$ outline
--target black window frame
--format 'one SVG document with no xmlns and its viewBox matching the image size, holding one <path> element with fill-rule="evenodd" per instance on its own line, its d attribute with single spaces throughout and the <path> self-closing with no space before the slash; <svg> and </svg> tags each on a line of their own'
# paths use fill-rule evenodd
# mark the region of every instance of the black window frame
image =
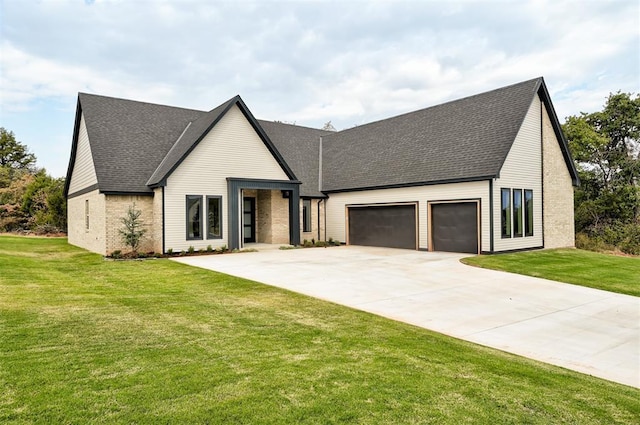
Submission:
<svg viewBox="0 0 640 425">
<path fill-rule="evenodd" d="M 529 237 L 534 235 L 534 224 L 533 217 L 534 219 L 533 200 L 533 189 L 525 189 L 524 192 L 524 232 L 525 236 Z"/>
<path fill-rule="evenodd" d="M 207 195 L 205 204 L 206 206 L 206 240 L 223 239 L 223 209 L 222 196 L 214 195 Z M 218 215 L 219 237 L 211 233 L 210 208 L 210 200 L 218 200 Z"/>
<path fill-rule="evenodd" d="M 310 232 L 312 231 L 311 210 L 311 199 L 303 199 L 302 201 L 303 205 L 302 209 L 303 215 L 303 232 Z"/>
<path fill-rule="evenodd" d="M 513 227 L 513 237 L 518 238 L 523 237 L 524 233 L 524 224 L 523 201 L 523 189 L 512 189 L 512 209 L 513 217 L 512 221 Z"/>
<path fill-rule="evenodd" d="M 511 189 L 507 188 L 501 188 L 500 192 L 501 196 L 501 238 L 512 238 L 512 212 Z M 507 196 L 505 201 L 505 195 Z"/>
<path fill-rule="evenodd" d="M 203 208 L 202 195 L 186 195 L 186 201 L 185 203 L 186 207 L 185 211 L 186 225 L 186 240 L 203 240 Z M 198 219 L 198 236 L 190 236 L 190 226 L 192 222 L 190 218 L 190 201 L 196 201 L 196 199 L 199 203 L 198 210 L 199 221 Z"/>
</svg>

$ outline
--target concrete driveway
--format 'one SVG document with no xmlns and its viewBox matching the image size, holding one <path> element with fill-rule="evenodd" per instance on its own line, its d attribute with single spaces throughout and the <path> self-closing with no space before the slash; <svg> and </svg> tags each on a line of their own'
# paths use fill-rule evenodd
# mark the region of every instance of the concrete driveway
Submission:
<svg viewBox="0 0 640 425">
<path fill-rule="evenodd" d="M 640 388 L 640 298 L 535 278 L 465 266 L 458 261 L 466 254 L 436 253 L 380 248 L 347 246 L 322 249 L 270 250 L 248 253 L 180 258 L 176 261 L 249 279 L 319 298 L 432 330 L 455 337 L 635 387 Z"/>
</svg>

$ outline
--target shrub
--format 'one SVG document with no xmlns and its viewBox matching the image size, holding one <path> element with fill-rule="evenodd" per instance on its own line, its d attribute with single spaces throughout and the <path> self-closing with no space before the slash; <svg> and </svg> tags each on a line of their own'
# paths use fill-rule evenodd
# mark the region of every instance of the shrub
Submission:
<svg viewBox="0 0 640 425">
<path fill-rule="evenodd" d="M 187 251 L 189 254 L 193 254 L 195 251 L 195 250 L 194 246 L 189 246 L 189 247 Z"/>
<path fill-rule="evenodd" d="M 123 243 L 127 246 L 130 247 L 132 252 L 136 252 L 147 230 L 143 228 L 143 223 L 140 217 L 143 211 L 135 209 L 135 202 L 133 205 L 129 206 L 125 217 L 121 218 L 121 221 L 124 227 L 119 230 Z"/>
<path fill-rule="evenodd" d="M 316 247 L 327 247 L 328 245 L 328 243 L 324 241 L 316 241 L 315 244 Z"/>
<path fill-rule="evenodd" d="M 206 249 L 206 252 L 212 252 L 213 250 L 212 245 L 208 245 Z"/>
<path fill-rule="evenodd" d="M 122 258 L 122 254 L 121 250 L 114 250 L 109 256 L 109 257 L 114 259 L 118 259 Z"/>
<path fill-rule="evenodd" d="M 173 250 L 174 249 L 170 248 L 167 250 L 167 254 L 169 255 L 173 255 Z"/>
<path fill-rule="evenodd" d="M 303 247 L 307 248 L 312 247 L 315 245 L 312 242 L 305 239 L 303 242 Z"/>
</svg>

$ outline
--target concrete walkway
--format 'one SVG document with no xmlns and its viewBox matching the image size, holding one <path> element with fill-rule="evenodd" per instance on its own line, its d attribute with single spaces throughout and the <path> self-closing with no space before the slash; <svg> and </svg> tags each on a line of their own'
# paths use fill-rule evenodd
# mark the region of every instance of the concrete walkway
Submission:
<svg viewBox="0 0 640 425">
<path fill-rule="evenodd" d="M 176 261 L 249 279 L 319 298 L 432 330 L 455 337 L 635 387 L 640 388 L 640 298 L 530 277 L 466 266 L 458 261 L 466 254 L 434 253 L 379 248 L 346 246 L 322 249 L 270 250 L 248 253 L 180 258 Z"/>
</svg>

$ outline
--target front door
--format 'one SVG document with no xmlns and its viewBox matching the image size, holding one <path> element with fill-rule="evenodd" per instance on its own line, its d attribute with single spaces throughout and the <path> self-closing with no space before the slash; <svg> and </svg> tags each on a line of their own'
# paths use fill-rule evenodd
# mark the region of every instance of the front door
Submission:
<svg viewBox="0 0 640 425">
<path fill-rule="evenodd" d="M 243 237 L 245 243 L 256 242 L 255 231 L 255 197 L 243 197 Z"/>
</svg>

